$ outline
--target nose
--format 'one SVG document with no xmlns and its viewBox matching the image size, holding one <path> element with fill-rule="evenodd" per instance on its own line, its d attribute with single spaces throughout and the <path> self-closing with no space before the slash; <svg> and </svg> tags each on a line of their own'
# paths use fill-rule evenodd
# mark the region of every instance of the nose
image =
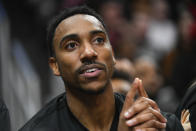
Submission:
<svg viewBox="0 0 196 131">
<path fill-rule="evenodd" d="M 94 49 L 90 43 L 85 43 L 87 44 L 84 44 L 81 52 L 80 59 L 82 62 L 88 61 L 91 60 L 95 60 L 96 59 L 98 54 L 97 53 L 95 49 Z"/>
</svg>

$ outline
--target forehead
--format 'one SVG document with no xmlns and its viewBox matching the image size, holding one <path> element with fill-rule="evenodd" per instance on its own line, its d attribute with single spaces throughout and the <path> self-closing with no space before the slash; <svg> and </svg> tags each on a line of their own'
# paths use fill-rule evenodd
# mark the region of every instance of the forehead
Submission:
<svg viewBox="0 0 196 131">
<path fill-rule="evenodd" d="M 60 33 L 77 33 L 77 31 L 83 29 L 85 31 L 89 30 L 87 29 L 91 29 L 93 28 L 95 30 L 101 30 L 105 31 L 105 29 L 100 21 L 95 17 L 90 15 L 82 14 L 78 14 L 67 18 L 60 22 L 60 23 L 57 27 L 55 32 L 55 36 L 56 35 Z"/>
</svg>

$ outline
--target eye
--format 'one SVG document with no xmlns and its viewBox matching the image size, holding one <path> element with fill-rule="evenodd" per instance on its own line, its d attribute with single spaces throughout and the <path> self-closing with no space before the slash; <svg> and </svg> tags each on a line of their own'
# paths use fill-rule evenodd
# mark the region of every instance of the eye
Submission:
<svg viewBox="0 0 196 131">
<path fill-rule="evenodd" d="M 65 47 L 66 48 L 64 49 L 71 50 L 75 49 L 78 45 L 78 43 L 74 41 L 71 41 L 67 42 L 67 43 Z"/>
<path fill-rule="evenodd" d="M 105 40 L 103 37 L 96 37 L 93 42 L 96 44 L 103 44 Z"/>
</svg>

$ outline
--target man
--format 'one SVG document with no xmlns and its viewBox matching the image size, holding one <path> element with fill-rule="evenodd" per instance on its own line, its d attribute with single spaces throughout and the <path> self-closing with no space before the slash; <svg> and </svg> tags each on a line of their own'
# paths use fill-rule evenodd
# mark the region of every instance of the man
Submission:
<svg viewBox="0 0 196 131">
<path fill-rule="evenodd" d="M 112 85 L 110 80 L 114 69 L 115 61 L 105 26 L 101 18 L 93 11 L 86 7 L 77 7 L 64 10 L 51 24 L 48 31 L 48 40 L 51 54 L 49 61 L 50 66 L 56 76 L 61 76 L 65 84 L 66 92 L 53 100 L 47 105 L 24 126 L 20 131 L 84 131 L 88 130 L 95 131 L 112 131 L 119 130 L 117 131 L 142 130 L 149 131 L 169 129 L 175 131 L 172 127 L 177 127 L 180 131 L 181 125 L 177 120 L 173 121 L 169 121 L 175 116 L 165 115 L 167 121 L 163 116 L 160 111 L 155 102 L 147 98 L 147 95 L 142 86 L 141 80 L 135 79 L 131 89 L 128 93 L 124 103 L 124 97 L 118 94 L 113 94 Z M 134 99 L 137 91 L 139 95 L 136 101 Z M 166 128 L 166 121 L 168 122 Z"/>
<path fill-rule="evenodd" d="M 180 119 L 182 124 L 185 131 L 195 131 L 196 129 L 196 82 L 194 82 L 188 89 L 183 98 L 176 112 L 177 117 Z"/>
</svg>

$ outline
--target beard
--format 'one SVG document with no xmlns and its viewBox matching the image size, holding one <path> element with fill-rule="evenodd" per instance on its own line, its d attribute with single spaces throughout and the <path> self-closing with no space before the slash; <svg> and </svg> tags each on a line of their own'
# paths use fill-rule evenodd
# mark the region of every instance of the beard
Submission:
<svg viewBox="0 0 196 131">
<path fill-rule="evenodd" d="M 110 79 L 113 73 L 114 67 L 114 63 L 107 68 L 108 67 L 104 64 L 96 61 L 87 61 L 83 63 L 83 65 L 78 68 L 75 72 L 73 78 L 72 76 L 72 80 L 68 75 L 67 76 L 64 69 L 67 69 L 65 68 L 67 67 L 59 66 L 59 70 L 62 78 L 64 82 L 65 88 L 66 89 L 73 93 L 75 92 L 76 93 L 80 93 L 90 95 L 96 95 L 101 94 L 105 91 L 108 86 L 110 82 Z M 87 88 L 83 87 L 86 85 L 82 85 L 78 78 L 79 74 L 83 68 L 87 65 L 91 65 L 89 64 L 96 64 L 100 66 L 102 66 L 103 70 L 105 70 L 106 74 L 105 83 L 102 84 L 101 87 L 96 88 L 98 89 L 92 88 Z M 109 74 L 106 72 L 110 72 Z"/>
<path fill-rule="evenodd" d="M 97 95 L 101 94 L 105 91 L 108 86 L 109 82 L 109 80 L 107 80 L 105 84 L 101 87 L 99 87 L 96 91 L 95 89 L 83 88 L 82 87 L 79 82 L 77 82 L 73 84 L 73 82 L 67 81 L 65 80 L 67 79 L 63 79 L 65 86 L 65 88 L 74 93 L 75 92 L 76 92 L 88 95 Z"/>
<path fill-rule="evenodd" d="M 105 84 L 104 84 L 100 87 L 96 88 L 98 89 L 88 88 L 84 88 L 81 84 L 78 79 L 79 72 L 81 72 L 82 68 L 83 68 L 87 65 L 94 64 L 98 64 L 103 67 L 103 70 L 104 68 L 105 72 L 108 72 L 108 70 L 112 70 L 112 74 L 113 72 L 113 66 L 108 68 L 112 68 L 110 69 L 106 68 L 106 65 L 99 62 L 92 61 L 84 64 L 79 68 L 75 71 L 73 79 L 71 80 L 62 72 L 64 71 L 60 69 L 62 68 L 59 68 L 60 72 L 63 75 L 61 75 L 65 85 L 65 88 L 72 92 L 72 93 L 76 92 L 89 95 L 96 95 L 101 94 L 105 91 L 108 86 L 109 85 L 111 76 L 106 73 L 107 77 L 106 75 L 106 80 Z"/>
</svg>

